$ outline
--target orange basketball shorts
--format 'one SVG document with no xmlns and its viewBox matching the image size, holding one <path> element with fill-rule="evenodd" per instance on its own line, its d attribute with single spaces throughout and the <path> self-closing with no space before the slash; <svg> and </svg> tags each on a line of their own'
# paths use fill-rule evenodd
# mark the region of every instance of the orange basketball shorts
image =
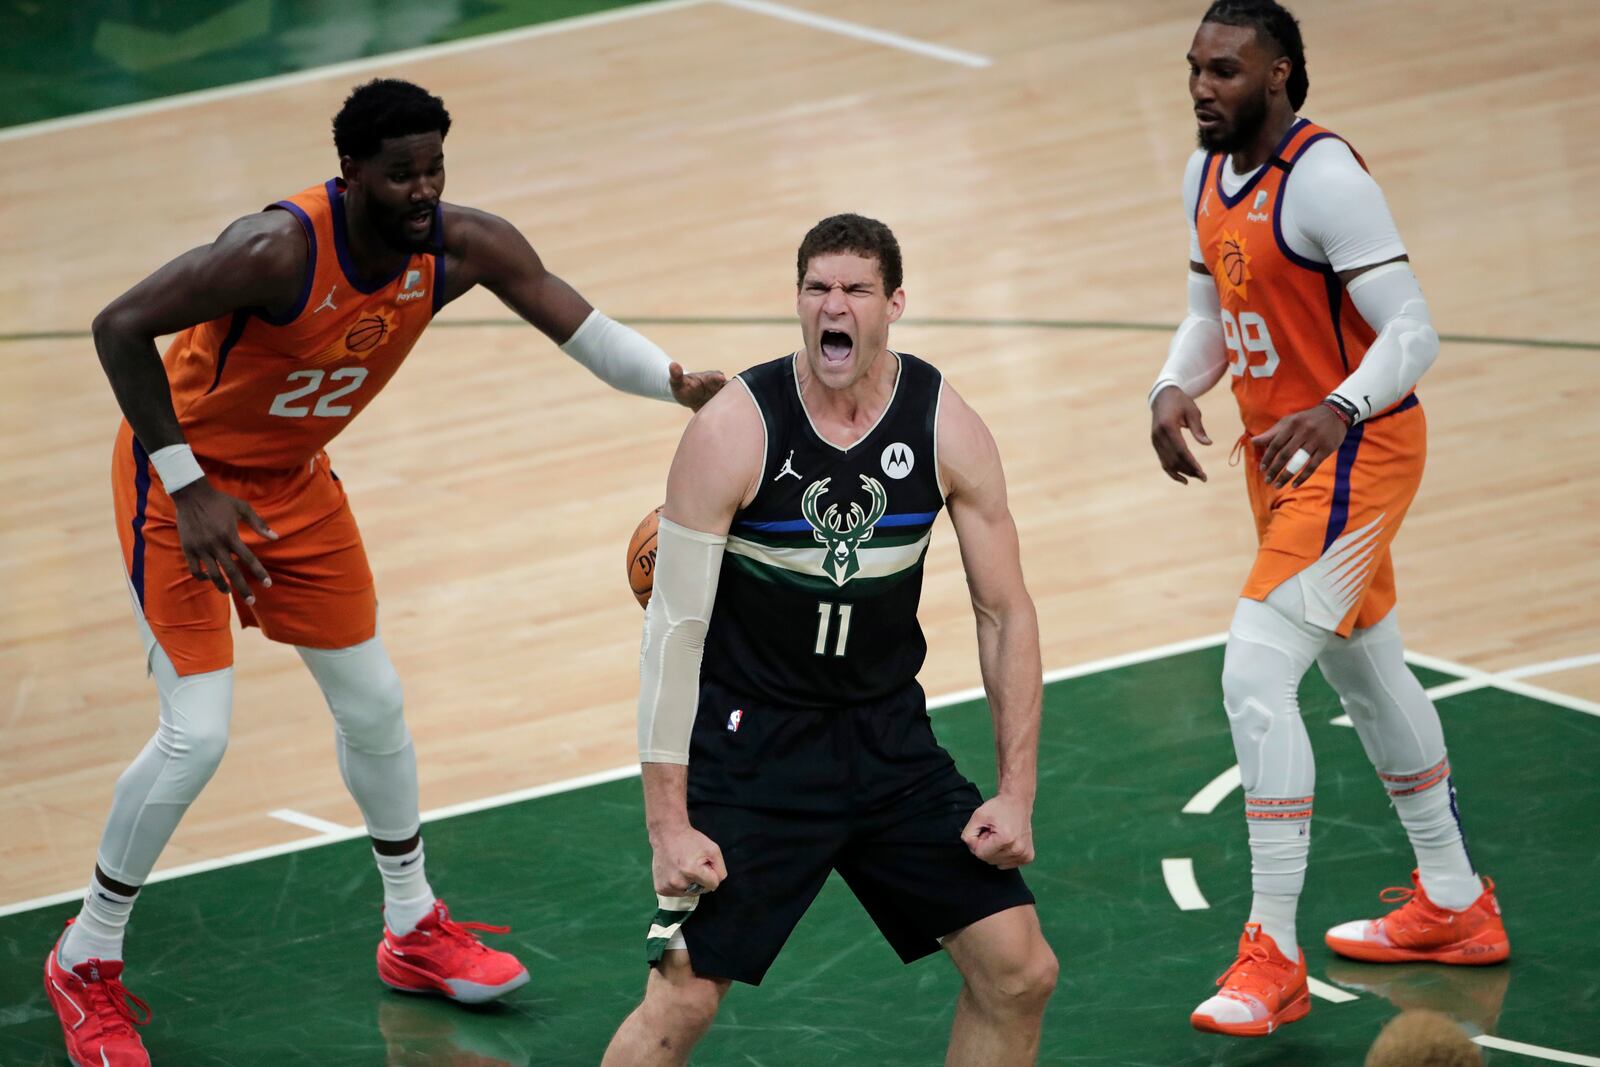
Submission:
<svg viewBox="0 0 1600 1067">
<path fill-rule="evenodd" d="M 1278 489 L 1267 484 L 1259 468 L 1260 452 L 1244 438 L 1247 485 L 1259 540 L 1258 552 L 1241 596 L 1260 601 L 1285 580 L 1300 574 L 1308 621 L 1347 638 L 1353 629 L 1381 622 L 1397 602 L 1391 545 L 1420 484 L 1426 453 L 1426 422 L 1414 394 L 1391 413 L 1353 427 L 1336 453 L 1325 460 L 1303 486 Z"/>
<path fill-rule="evenodd" d="M 269 639 L 295 645 L 327 649 L 348 647 L 372 638 L 376 631 L 376 597 L 369 564 L 348 500 L 324 452 L 306 465 L 288 470 L 251 470 L 204 460 L 207 477 L 218 490 L 248 502 L 279 538 L 270 542 L 241 524 L 240 537 L 273 579 L 270 589 L 252 581 L 256 602 L 248 607 L 240 596 L 231 596 L 242 626 L 258 626 Z M 116 524 L 130 585 L 148 624 L 180 676 L 223 669 L 233 664 L 228 595 L 192 576 L 181 552 L 172 500 L 164 491 L 142 447 L 124 421 L 116 440 L 111 468 Z"/>
</svg>

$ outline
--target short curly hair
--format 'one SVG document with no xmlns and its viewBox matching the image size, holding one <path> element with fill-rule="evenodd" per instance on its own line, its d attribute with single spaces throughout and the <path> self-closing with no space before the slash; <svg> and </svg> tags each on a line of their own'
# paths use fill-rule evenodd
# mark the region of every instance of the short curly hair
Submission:
<svg viewBox="0 0 1600 1067">
<path fill-rule="evenodd" d="M 855 214 L 846 213 L 828 217 L 818 222 L 806 235 L 799 248 L 797 259 L 797 286 L 803 284 L 806 270 L 811 260 L 819 256 L 840 253 L 849 253 L 877 260 L 887 296 L 902 286 L 902 264 L 900 247 L 892 231 L 880 221 Z"/>
<path fill-rule="evenodd" d="M 333 121 L 334 144 L 340 156 L 361 161 L 379 153 L 383 140 L 437 131 L 442 139 L 450 129 L 451 119 L 440 98 L 412 83 L 397 79 L 376 79 L 357 86 L 349 95 Z"/>
<path fill-rule="evenodd" d="M 1277 51 L 1291 60 L 1291 69 L 1286 86 L 1286 93 L 1292 107 L 1297 111 L 1302 107 L 1308 94 L 1309 85 L 1303 41 L 1299 24 L 1294 15 L 1275 0 L 1214 0 L 1201 21 L 1252 27 L 1262 44 L 1269 47 L 1276 46 Z"/>
</svg>

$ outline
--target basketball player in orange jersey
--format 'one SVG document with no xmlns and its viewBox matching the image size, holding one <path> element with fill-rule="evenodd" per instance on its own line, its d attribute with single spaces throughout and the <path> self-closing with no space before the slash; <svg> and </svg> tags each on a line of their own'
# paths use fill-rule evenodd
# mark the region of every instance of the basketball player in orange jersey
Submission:
<svg viewBox="0 0 1600 1067">
<path fill-rule="evenodd" d="M 1236 959 L 1190 1020 L 1200 1030 L 1243 1036 L 1265 1035 L 1309 1011 L 1305 962 L 1296 941 L 1295 915 L 1307 862 L 1314 787 L 1313 758 L 1295 694 L 1313 661 L 1337 691 L 1413 845 L 1417 866 L 1403 906 L 1378 919 L 1342 924 L 1326 935 L 1335 952 L 1361 960 L 1487 964 L 1507 958 L 1510 947 L 1492 891 L 1473 869 L 1464 841 L 1438 714 L 1403 660 L 1390 546 L 1420 483 L 1426 445 L 1424 415 L 1412 388 L 1437 355 L 1439 339 L 1380 189 L 1345 141 L 1296 115 L 1309 88 L 1299 26 L 1275 0 L 1217 0 L 1205 14 L 1187 57 L 1200 145 L 1185 175 L 1185 208 L 1191 227 L 1189 310 L 1150 395 L 1153 446 L 1170 478 L 1206 480 L 1181 431 L 1209 445 L 1194 398 L 1229 375 L 1242 415 L 1244 465 L 1260 546 L 1230 627 L 1221 684 L 1245 792 L 1254 897 Z"/>
<path fill-rule="evenodd" d="M 157 733 L 118 780 L 86 903 L 47 958 L 45 983 L 74 1064 L 113 1067 L 148 1063 L 121 978 L 124 929 L 135 898 L 177 823 L 218 766 L 227 738 L 232 686 L 229 598 L 244 624 L 295 647 L 321 687 L 335 721 L 338 765 L 364 817 L 384 886 L 384 928 L 377 952 L 379 978 L 394 988 L 479 1003 L 524 984 L 529 974 L 513 956 L 487 947 L 436 898 L 424 871 L 414 750 L 402 714 L 401 686 L 378 634 L 373 579 L 349 504 L 322 448 L 376 396 L 440 308 L 480 283 L 614 388 L 698 408 L 722 386 L 720 373 L 686 374 L 649 340 L 603 316 L 545 266 L 521 234 L 503 218 L 441 201 L 448 116 L 440 100 L 406 81 L 380 80 L 357 87 L 333 122 L 342 175 L 232 223 L 214 242 L 179 256 L 111 303 L 94 321 L 95 345 L 124 415 L 111 464 L 116 518 L 147 665 L 161 698 Z M 177 333 L 162 360 L 153 338 Z"/>
</svg>

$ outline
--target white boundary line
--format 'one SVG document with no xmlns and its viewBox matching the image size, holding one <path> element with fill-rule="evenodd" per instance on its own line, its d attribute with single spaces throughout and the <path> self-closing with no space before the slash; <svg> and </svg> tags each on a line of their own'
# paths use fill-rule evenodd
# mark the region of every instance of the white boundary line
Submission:
<svg viewBox="0 0 1600 1067">
<path fill-rule="evenodd" d="M 1221 801 L 1242 785 L 1242 771 L 1236 763 L 1218 775 L 1191 798 L 1180 811 L 1186 814 L 1211 814 Z"/>
<path fill-rule="evenodd" d="M 710 0 L 645 0 L 621 8 L 425 46 L 221 86 L 0 129 L 0 143 L 140 115 L 148 114 L 383 68 L 554 34 L 561 33 L 704 5 Z"/>
<path fill-rule="evenodd" d="M 719 0 L 723 5 L 761 14 L 817 29 L 976 69 L 987 68 L 993 64 L 991 57 L 931 43 L 847 21 L 817 14 L 766 0 Z"/>
<path fill-rule="evenodd" d="M 1584 1067 L 1600 1067 L 1600 1057 L 1577 1054 L 1488 1035 L 1479 1035 L 1472 1038 L 1474 1042 L 1484 1047 L 1567 1064 L 1584 1065 Z"/>
<path fill-rule="evenodd" d="M 1416 665 L 1463 676 L 1460 680 L 1430 690 L 1430 694 L 1452 695 L 1480 688 L 1492 687 L 1600 718 L 1600 704 L 1567 694 L 1522 682 L 1520 678 L 1537 674 L 1550 673 L 1600 661 L 1600 656 L 1584 656 L 1527 665 L 1502 672 L 1488 672 L 1438 657 L 1407 651 L 1405 660 Z"/>
<path fill-rule="evenodd" d="M 1161 862 L 1163 877 L 1170 896 L 1181 910 L 1188 911 L 1209 909 L 1209 904 L 1197 884 L 1192 859 L 1187 857 L 1175 858 L 1164 858 Z"/>
<path fill-rule="evenodd" d="M 275 810 L 267 813 L 270 818 L 315 831 L 321 834 L 338 834 L 346 832 L 352 828 L 291 809 L 284 808 Z"/>
<path fill-rule="evenodd" d="M 637 763 L 434 809 L 421 813 L 424 823 L 637 776 L 640 772 Z M 152 873 L 146 884 L 161 882 L 364 836 L 364 828 L 357 827 L 233 854 Z M 1216 634 L 1104 658 L 1048 672 L 1044 678 L 1050 682 L 1092 674 L 1159 659 L 1221 644 L 1226 634 Z M 1 917 L 78 899 L 85 890 L 78 888 L 0 906 Z M 984 696 L 981 687 L 939 696 L 928 701 L 930 711 Z"/>
<path fill-rule="evenodd" d="M 423 46 L 211 88 L 193 91 L 0 129 L 0 143 L 253 94 L 517 42 L 706 5 L 714 0 L 642 0 L 627 6 L 458 40 Z M 988 57 L 761 0 L 715 0 L 723 5 L 973 68 L 986 68 L 994 62 Z"/>
<path fill-rule="evenodd" d="M 1332 1003 L 1347 1003 L 1359 999 L 1356 995 L 1322 981 L 1308 974 L 1307 979 L 1308 989 L 1311 994 Z"/>
</svg>

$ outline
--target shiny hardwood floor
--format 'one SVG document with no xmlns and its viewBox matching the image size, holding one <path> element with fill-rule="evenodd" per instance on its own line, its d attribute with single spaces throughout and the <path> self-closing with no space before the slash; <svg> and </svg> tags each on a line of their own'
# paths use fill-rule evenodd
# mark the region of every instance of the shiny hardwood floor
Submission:
<svg viewBox="0 0 1600 1067">
<path fill-rule="evenodd" d="M 1245 495 L 1220 443 L 1204 456 L 1212 483 L 1183 489 L 1163 478 L 1149 450 L 1143 395 L 1166 351 L 1167 333 L 1117 325 L 1174 323 L 1182 314 L 1185 239 L 1177 186 L 1192 139 L 1183 59 L 1200 3 L 1018 0 L 1009 3 L 804 1 L 807 10 L 990 57 L 975 68 L 710 1 L 385 68 L 440 92 L 453 112 L 447 198 L 504 214 L 525 229 L 550 265 L 616 318 L 684 319 L 642 327 L 687 365 L 737 370 L 792 349 L 793 248 L 812 221 L 843 209 L 877 215 L 895 227 L 905 249 L 909 309 L 893 343 L 935 361 L 993 427 L 1005 458 L 1048 667 L 1065 665 L 1224 630 L 1253 547 Z M 1432 430 L 1427 480 L 1397 545 L 1403 622 L 1413 648 L 1489 670 L 1600 653 L 1600 497 L 1590 456 L 1600 454 L 1600 346 L 1592 312 L 1600 262 L 1600 92 L 1592 76 L 1600 9 L 1584 0 L 1498 4 L 1301 0 L 1313 88 L 1305 113 L 1355 142 L 1383 183 L 1442 333 L 1507 341 L 1451 341 L 1421 389 Z M 107 471 L 116 410 L 84 331 L 97 308 L 167 258 L 214 235 L 230 219 L 334 172 L 326 122 L 357 75 L 347 74 L 15 140 L 0 171 L 9 253 L 0 264 L 1 472 L 12 489 L 0 529 L 0 903 L 72 888 L 87 875 L 114 779 L 154 728 L 154 693 L 142 674 L 111 518 Z M 658 502 L 682 413 L 608 392 L 485 294 L 449 307 L 384 396 L 330 451 L 350 493 L 378 576 L 384 636 L 404 679 L 427 809 L 631 763 L 639 613 L 624 583 L 623 549 L 636 520 Z M 306 836 L 265 813 L 284 807 L 350 826 L 360 822 L 335 770 L 327 712 L 294 653 L 249 633 L 238 642 L 233 747 L 163 858 L 163 868 Z M 930 694 L 979 684 L 971 616 L 948 527 L 935 536 L 924 603 Z M 1600 671 L 1591 666 L 1530 680 L 1600 701 Z M 1221 391 L 1203 404 L 1215 439 L 1231 441 L 1238 417 Z"/>
</svg>

